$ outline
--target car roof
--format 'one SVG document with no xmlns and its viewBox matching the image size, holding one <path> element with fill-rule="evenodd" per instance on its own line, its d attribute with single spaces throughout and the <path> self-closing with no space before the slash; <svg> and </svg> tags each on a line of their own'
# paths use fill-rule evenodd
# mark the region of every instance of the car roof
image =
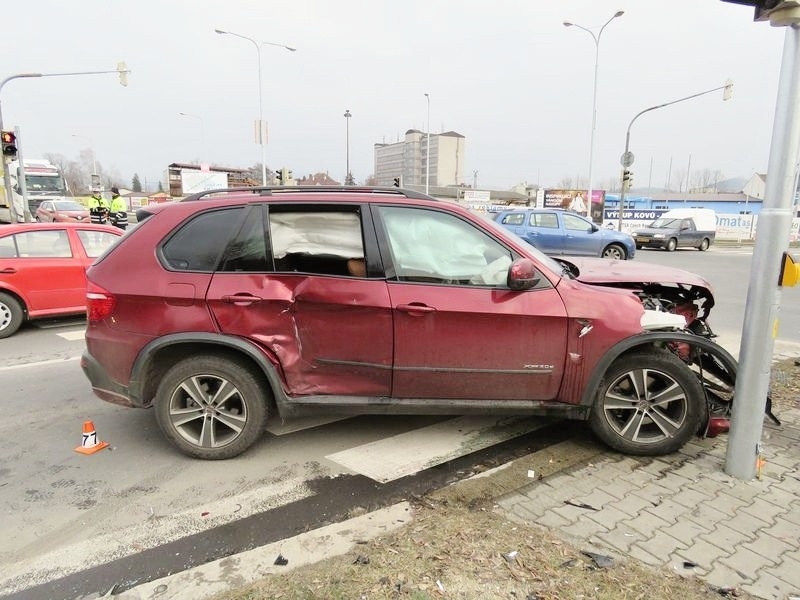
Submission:
<svg viewBox="0 0 800 600">
<path fill-rule="evenodd" d="M 385 202 L 423 205 L 442 204 L 439 200 L 419 192 L 397 188 L 350 186 L 278 186 L 274 187 L 258 187 L 215 189 L 188 196 L 179 201 L 149 204 L 136 211 L 137 220 L 142 221 L 153 215 L 166 211 L 178 211 L 184 214 L 191 214 L 200 208 L 222 207 L 229 204 L 242 204 L 262 202 L 296 203 L 300 204 L 317 203 L 378 203 Z M 448 206 L 454 206 L 466 211 L 467 209 L 455 203 L 448 203 Z"/>
<path fill-rule="evenodd" d="M 88 223 L 73 223 L 69 222 L 55 223 L 37 223 L 18 223 L 14 224 L 0 225 L 0 235 L 10 234 L 31 231 L 73 229 L 103 231 L 120 235 L 124 233 L 121 229 L 109 225 L 105 225 Z"/>
</svg>

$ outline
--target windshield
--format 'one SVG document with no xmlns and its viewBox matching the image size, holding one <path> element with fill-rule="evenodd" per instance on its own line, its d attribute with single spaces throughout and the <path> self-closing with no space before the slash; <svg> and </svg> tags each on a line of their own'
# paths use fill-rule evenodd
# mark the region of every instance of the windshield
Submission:
<svg viewBox="0 0 800 600">
<path fill-rule="evenodd" d="M 27 174 L 25 178 L 27 192 L 35 194 L 53 194 L 64 195 L 65 191 L 63 180 L 58 174 L 50 175 L 39 175 Z"/>
<path fill-rule="evenodd" d="M 77 202 L 69 200 L 63 201 L 57 201 L 53 202 L 55 209 L 59 211 L 82 211 L 86 210 L 84 206 Z"/>
<path fill-rule="evenodd" d="M 652 222 L 649 226 L 651 228 L 675 229 L 680 227 L 680 219 L 668 218 L 659 218 Z"/>
</svg>

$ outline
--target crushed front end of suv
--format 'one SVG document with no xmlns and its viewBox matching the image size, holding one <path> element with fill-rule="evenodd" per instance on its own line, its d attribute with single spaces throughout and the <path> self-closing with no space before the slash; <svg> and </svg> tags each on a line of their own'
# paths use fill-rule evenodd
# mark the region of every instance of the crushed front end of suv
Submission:
<svg viewBox="0 0 800 600">
<path fill-rule="evenodd" d="M 501 226 L 459 206 L 399 188 L 284 187 L 209 191 L 175 202 L 141 208 L 137 226 L 89 269 L 86 347 L 81 364 L 97 397 L 127 407 L 152 408 L 162 432 L 180 451 L 200 459 L 226 459 L 242 453 L 260 438 L 269 420 L 309 415 L 388 414 L 470 414 L 543 415 L 586 420 L 599 439 L 618 451 L 642 455 L 672 453 L 730 411 L 736 368 L 735 360 L 715 342 L 707 319 L 714 302 L 709 284 L 701 278 L 685 271 L 625 261 L 609 270 L 607 260 L 590 258 L 553 260 Z"/>
</svg>

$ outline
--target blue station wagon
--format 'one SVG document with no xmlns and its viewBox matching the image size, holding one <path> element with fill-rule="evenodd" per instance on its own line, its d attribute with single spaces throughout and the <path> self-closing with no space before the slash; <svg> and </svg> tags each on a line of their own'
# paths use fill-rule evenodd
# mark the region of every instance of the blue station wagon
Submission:
<svg viewBox="0 0 800 600">
<path fill-rule="evenodd" d="M 602 228 L 581 216 L 563 209 L 531 208 L 529 209 L 513 209 L 500 212 L 495 218 L 496 222 L 514 233 L 544 253 L 553 256 L 569 255 L 574 256 L 591 256 L 624 260 L 633 258 L 636 250 L 635 242 L 629 234 Z"/>
</svg>

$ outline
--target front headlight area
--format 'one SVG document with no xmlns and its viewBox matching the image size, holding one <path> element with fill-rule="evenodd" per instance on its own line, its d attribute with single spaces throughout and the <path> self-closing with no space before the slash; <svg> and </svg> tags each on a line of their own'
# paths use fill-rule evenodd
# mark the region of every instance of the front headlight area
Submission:
<svg viewBox="0 0 800 600">
<path fill-rule="evenodd" d="M 643 331 L 666 330 L 683 330 L 686 326 L 686 320 L 684 316 L 662 311 L 645 309 L 640 321 Z"/>
</svg>

